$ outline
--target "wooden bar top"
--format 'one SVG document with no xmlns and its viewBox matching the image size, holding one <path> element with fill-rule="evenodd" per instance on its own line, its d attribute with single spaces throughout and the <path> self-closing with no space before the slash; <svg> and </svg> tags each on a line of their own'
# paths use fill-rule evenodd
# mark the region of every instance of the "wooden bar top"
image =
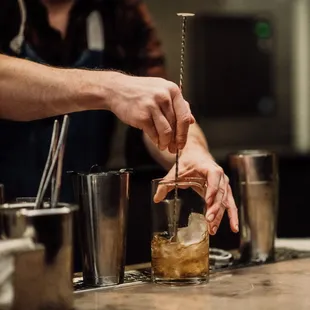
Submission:
<svg viewBox="0 0 310 310">
<path fill-rule="evenodd" d="M 155 310 L 178 310 L 182 309 L 195 310 L 249 310 L 310 310 L 310 259 L 297 259 L 288 261 L 215 273 L 211 274 L 209 283 L 202 286 L 172 287 L 156 285 L 151 283 L 122 288 L 115 288 L 85 292 L 75 294 L 75 310 L 138 310 L 142 309 Z"/>
</svg>

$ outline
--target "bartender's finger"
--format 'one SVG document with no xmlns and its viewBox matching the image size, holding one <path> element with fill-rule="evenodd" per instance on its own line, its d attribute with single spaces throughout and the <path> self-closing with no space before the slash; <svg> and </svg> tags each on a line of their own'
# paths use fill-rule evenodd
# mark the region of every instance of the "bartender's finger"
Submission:
<svg viewBox="0 0 310 310">
<path fill-rule="evenodd" d="M 218 210 L 216 216 L 212 222 L 208 224 L 209 232 L 211 235 L 215 235 L 217 232 L 222 220 L 225 210 L 225 208 L 221 205 Z"/>
<path fill-rule="evenodd" d="M 158 147 L 159 140 L 158 139 L 158 134 L 154 123 L 152 119 L 152 125 L 149 126 L 143 129 L 147 135 L 156 146 Z"/>
<path fill-rule="evenodd" d="M 171 140 L 173 141 L 169 144 L 168 149 L 170 153 L 175 154 L 177 152 L 177 148 L 175 140 Z M 174 136 L 176 135 L 174 134 L 173 134 Z"/>
<path fill-rule="evenodd" d="M 191 185 L 191 187 L 203 200 L 205 197 L 205 195 L 207 186 L 205 185 L 197 184 L 193 184 L 195 185 Z"/>
<path fill-rule="evenodd" d="M 153 198 L 153 201 L 156 203 L 158 203 L 165 199 L 169 191 L 168 187 L 165 185 L 158 185 L 156 192 Z"/>
<path fill-rule="evenodd" d="M 224 193 L 222 201 L 222 205 L 226 208 L 228 208 L 229 204 L 228 197 L 228 193 L 229 179 L 225 173 L 224 176 L 221 181 L 220 183 L 220 187 L 224 190 Z"/>
<path fill-rule="evenodd" d="M 154 195 L 153 200 L 155 203 L 158 203 L 164 199 L 165 199 L 169 192 L 170 192 L 176 188 L 174 178 L 174 174 L 175 170 L 171 169 L 168 173 L 158 185 L 156 191 Z M 186 189 L 190 187 L 203 197 L 204 191 L 205 193 L 204 187 L 200 183 L 192 182 L 193 183 L 181 184 L 177 184 L 177 188 L 182 189 Z"/>
<path fill-rule="evenodd" d="M 159 203 L 161 201 L 165 199 L 169 192 L 175 189 L 175 185 L 163 184 L 159 184 L 157 188 L 156 192 L 153 198 L 153 199 L 155 203 Z M 180 186 L 179 188 L 181 188 Z"/>
<path fill-rule="evenodd" d="M 155 126 L 158 134 L 158 146 L 160 150 L 165 150 L 171 141 L 172 137 L 172 129 L 168 121 L 160 109 L 157 109 L 152 111 L 152 115 L 154 123 Z"/>
<path fill-rule="evenodd" d="M 173 190 L 175 190 L 175 185 L 163 184 L 159 184 L 157 188 L 156 192 L 153 198 L 153 200 L 155 203 L 159 203 L 161 201 L 165 199 L 169 192 L 170 192 Z M 190 187 L 190 185 L 182 185 L 177 187 L 180 189 L 185 189 Z"/>
<path fill-rule="evenodd" d="M 176 119 L 171 100 L 170 102 L 166 102 L 161 105 L 161 109 L 162 111 L 169 123 L 172 131 L 170 143 L 168 145 L 169 152 L 174 153 L 176 153 L 177 149 L 176 142 L 175 138 L 176 138 L 175 134 L 176 124 Z"/>
<path fill-rule="evenodd" d="M 179 92 L 173 99 L 173 105 L 176 117 L 176 140 L 177 148 L 181 150 L 183 149 L 187 141 L 187 139 L 189 127 L 193 120 L 191 112 L 188 106 L 181 93 Z"/>
<path fill-rule="evenodd" d="M 176 120 L 172 127 L 173 131 L 172 141 L 171 142 L 168 148 L 170 153 L 176 153 L 177 151 L 178 148 L 179 150 L 183 148 L 182 146 L 181 147 L 178 147 L 176 140 L 176 129 L 177 131 L 176 124 Z M 196 121 L 195 117 L 191 114 L 190 123 L 190 125 L 194 124 Z M 190 106 L 188 102 L 184 100 L 184 101 L 187 106 L 189 111 L 190 111 Z M 184 145 L 185 146 L 186 142 Z"/>
<path fill-rule="evenodd" d="M 219 190 L 219 189 L 221 185 L 221 190 L 224 194 L 225 188 L 223 188 L 223 184 L 222 182 L 220 186 L 220 183 L 224 175 L 223 169 L 214 162 L 213 165 L 207 167 L 206 170 L 207 185 L 206 202 L 208 207 L 210 207 L 213 203 L 216 196 Z"/>
<path fill-rule="evenodd" d="M 177 149 L 176 136 L 176 122 L 175 120 L 174 127 L 172 127 L 173 131 L 172 134 L 172 138 L 170 144 L 168 145 L 168 149 L 170 153 L 174 154 L 177 153 L 178 147 Z"/>
<path fill-rule="evenodd" d="M 227 197 L 228 203 L 227 210 L 229 219 L 230 221 L 230 226 L 232 231 L 237 233 L 239 230 L 239 229 L 238 210 L 234 200 L 232 192 L 231 187 L 232 186 L 228 185 L 228 199 Z"/>
<path fill-rule="evenodd" d="M 211 234 L 215 234 L 218 228 L 222 218 L 225 208 L 223 204 L 222 203 L 223 199 L 225 196 L 226 192 L 224 188 L 223 187 L 225 183 L 224 177 L 222 177 L 220 183 L 219 188 L 215 198 L 213 204 L 207 209 L 206 218 L 209 223 L 209 233 Z"/>
<path fill-rule="evenodd" d="M 196 120 L 194 116 L 193 115 L 192 113 L 191 116 L 190 124 L 192 124 L 196 123 Z M 189 110 L 191 111 L 190 105 L 185 99 L 185 101 L 187 105 Z"/>
</svg>

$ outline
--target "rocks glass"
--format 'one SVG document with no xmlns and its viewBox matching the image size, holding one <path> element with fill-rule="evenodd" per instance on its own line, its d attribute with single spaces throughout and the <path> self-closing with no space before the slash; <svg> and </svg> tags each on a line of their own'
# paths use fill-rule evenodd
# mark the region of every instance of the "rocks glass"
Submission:
<svg viewBox="0 0 310 310">
<path fill-rule="evenodd" d="M 152 180 L 152 214 L 153 234 L 151 246 L 152 260 L 152 282 L 171 285 L 184 285 L 206 283 L 209 278 L 209 236 L 207 228 L 207 222 L 205 218 L 206 206 L 204 198 L 206 194 L 206 184 L 204 179 L 200 178 L 179 178 L 176 183 L 175 180 L 158 179 Z M 175 196 L 175 189 L 177 186 L 177 196 Z"/>
</svg>

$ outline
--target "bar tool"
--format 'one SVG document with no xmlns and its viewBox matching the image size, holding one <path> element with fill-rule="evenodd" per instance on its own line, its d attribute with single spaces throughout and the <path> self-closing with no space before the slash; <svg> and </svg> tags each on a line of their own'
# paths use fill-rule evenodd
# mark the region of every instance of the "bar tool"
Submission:
<svg viewBox="0 0 310 310">
<path fill-rule="evenodd" d="M 195 15 L 192 13 L 177 13 L 177 15 L 181 17 L 181 48 L 180 65 L 179 86 L 179 87 L 182 93 L 183 91 L 183 84 L 184 72 L 185 56 L 186 34 L 187 18 Z M 172 225 L 173 229 L 173 238 L 174 240 L 177 234 L 177 224 L 176 226 L 177 218 L 176 219 L 177 215 L 178 193 L 178 185 L 177 183 L 179 171 L 179 150 L 178 147 L 176 151 L 175 168 L 175 182 L 174 204 L 174 217 Z M 175 135 L 177 134 L 175 131 Z"/>
<path fill-rule="evenodd" d="M 125 256 L 126 240 L 127 211 L 129 196 L 129 180 L 130 170 L 124 169 L 117 171 L 102 171 L 97 165 L 94 173 L 94 167 L 91 168 L 91 172 L 86 173 L 80 172 L 70 172 L 72 179 L 75 199 L 79 206 L 78 221 L 79 234 L 83 258 L 83 280 L 85 285 L 93 287 L 98 286 L 107 286 L 116 285 L 122 283 L 124 279 Z"/>
<path fill-rule="evenodd" d="M 235 199 L 240 211 L 241 236 L 240 245 L 241 262 L 245 262 L 262 263 L 274 260 L 274 255 L 275 249 L 274 244 L 276 235 L 278 208 L 278 174 L 277 157 L 275 153 L 267 150 L 244 150 L 229 155 L 229 162 L 232 175 L 232 186 Z"/>
<path fill-rule="evenodd" d="M 57 119 L 54 123 L 52 136 L 48 155 L 44 170 L 41 179 L 35 203 L 35 208 L 38 209 L 42 207 L 42 201 L 48 186 L 52 177 L 51 203 L 50 205 L 53 209 L 57 206 L 61 184 L 62 170 L 63 159 L 69 123 L 69 119 L 68 115 L 64 115 L 63 121 L 60 134 L 58 138 L 59 126 Z M 55 171 L 56 162 L 57 163 L 57 167 Z"/>
</svg>

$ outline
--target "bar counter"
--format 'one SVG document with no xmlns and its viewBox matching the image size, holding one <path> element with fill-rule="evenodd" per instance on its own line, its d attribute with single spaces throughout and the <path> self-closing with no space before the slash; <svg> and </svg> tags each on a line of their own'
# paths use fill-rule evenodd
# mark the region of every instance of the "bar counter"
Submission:
<svg viewBox="0 0 310 310">
<path fill-rule="evenodd" d="M 75 293 L 75 310 L 136 310 L 140 309 L 157 310 L 174 310 L 178 309 L 201 310 L 211 309 L 216 310 L 241 310 L 245 309 L 256 310 L 310 310 L 310 258 L 305 258 L 271 264 L 219 272 L 211 273 L 209 283 L 201 286 L 189 287 L 176 287 L 162 286 L 149 283 L 122 288 L 100 289 L 93 291 Z"/>
</svg>

